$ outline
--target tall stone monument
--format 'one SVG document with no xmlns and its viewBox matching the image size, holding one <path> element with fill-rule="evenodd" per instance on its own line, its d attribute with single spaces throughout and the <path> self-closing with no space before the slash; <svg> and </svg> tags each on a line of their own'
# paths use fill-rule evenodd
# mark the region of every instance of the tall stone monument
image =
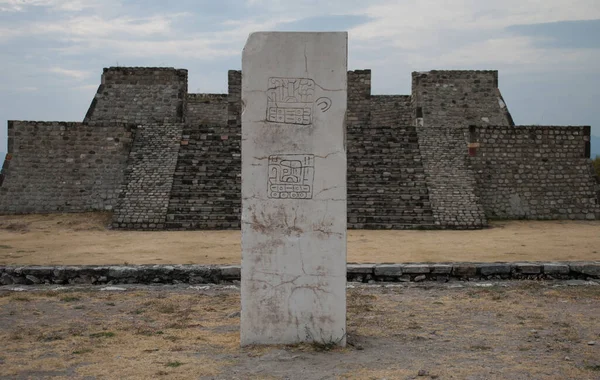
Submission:
<svg viewBox="0 0 600 380">
<path fill-rule="evenodd" d="M 288 344 L 302 342 L 334 343 L 346 345 L 346 168 L 345 121 L 347 94 L 347 33 L 258 32 L 250 35 L 243 52 L 242 69 L 242 222 L 241 344 Z"/>
</svg>

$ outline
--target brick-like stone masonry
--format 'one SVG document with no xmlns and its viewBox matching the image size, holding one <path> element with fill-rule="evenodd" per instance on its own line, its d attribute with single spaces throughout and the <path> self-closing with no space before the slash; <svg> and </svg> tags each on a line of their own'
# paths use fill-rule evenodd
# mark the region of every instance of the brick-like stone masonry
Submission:
<svg viewBox="0 0 600 380">
<path fill-rule="evenodd" d="M 113 67 L 105 68 L 101 79 L 101 83 L 84 120 L 86 122 L 110 121 L 140 124 L 159 123 L 172 123 L 183 122 L 187 96 L 187 70 L 164 68 L 142 68 Z"/>
<path fill-rule="evenodd" d="M 515 125 L 498 88 L 498 73 L 494 71 L 434 71 L 413 73 L 412 95 L 371 95 L 371 70 L 348 71 L 347 149 L 348 153 L 348 227 L 369 229 L 438 228 L 470 229 L 486 227 L 488 218 L 564 219 L 600 219 L 600 181 L 594 176 L 589 156 L 589 127 L 531 129 Z M 104 69 L 102 83 L 83 123 L 9 122 L 9 151 L 0 174 L 0 213 L 77 212 L 116 208 L 113 227 L 136 229 L 238 229 L 240 214 L 240 175 L 241 71 L 228 71 L 228 94 L 187 94 L 187 71 L 165 68 L 117 68 Z M 135 123 L 135 144 L 131 149 L 131 128 L 115 122 Z"/>
<path fill-rule="evenodd" d="M 129 155 L 128 163 L 119 199 L 114 212 L 113 223 L 113 228 L 144 229 L 164 229 L 165 225 L 175 169 L 177 164 L 183 129 L 183 124 L 158 124 L 141 126 L 136 127 L 134 142 Z"/>
<path fill-rule="evenodd" d="M 241 189 L 241 160 L 240 156 L 241 142 L 240 130 L 238 126 L 224 127 L 188 124 L 184 129 L 169 202 L 167 228 L 172 229 L 240 229 Z"/>
<path fill-rule="evenodd" d="M 488 218 L 561 219 L 594 220 L 600 212 L 598 185 L 586 154 L 586 147 L 590 138 L 590 127 L 519 126 L 518 128 L 502 126 L 482 126 L 471 129 L 471 141 L 476 144 L 473 153 L 469 160 L 475 174 L 482 204 Z"/>
<path fill-rule="evenodd" d="M 222 127 L 226 127 L 228 123 L 228 94 L 187 94 L 187 104 L 186 123 L 194 125 L 206 125 Z"/>
<path fill-rule="evenodd" d="M 370 283 L 393 282 L 415 282 L 432 281 L 445 282 L 454 281 L 539 280 L 584 280 L 597 282 L 600 278 L 600 262 L 524 262 L 520 263 L 433 263 L 389 264 L 347 264 L 347 280 L 353 282 Z M 240 283 L 240 266 L 232 265 L 217 266 L 191 265 L 137 265 L 128 266 L 0 266 L 0 285 L 31 285 L 46 284 L 75 285 L 156 284 L 203 284 Z"/>
<path fill-rule="evenodd" d="M 112 210 L 117 201 L 132 140 L 131 126 L 123 124 L 105 124 L 89 125 L 71 122 L 45 122 L 11 121 L 8 126 L 9 153 L 2 173 L 7 177 L 0 189 L 0 213 L 7 214 L 72 212 Z"/>
<path fill-rule="evenodd" d="M 423 158 L 430 198 L 436 225 L 443 227 L 479 228 L 487 224 L 484 210 L 477 194 L 475 178 L 467 163 L 468 125 L 480 125 L 493 122 L 497 125 L 509 125 L 509 121 L 502 107 L 497 86 L 497 71 L 432 71 L 423 73 L 413 73 L 413 102 L 420 147 Z"/>
</svg>

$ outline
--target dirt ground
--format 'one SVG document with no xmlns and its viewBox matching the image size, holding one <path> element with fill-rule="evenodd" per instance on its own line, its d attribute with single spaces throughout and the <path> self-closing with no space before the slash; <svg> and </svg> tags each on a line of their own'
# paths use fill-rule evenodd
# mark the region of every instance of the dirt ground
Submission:
<svg viewBox="0 0 600 380">
<path fill-rule="evenodd" d="M 171 231 L 149 232 L 116 231 L 107 229 L 112 215 L 105 213 L 0 216 L 0 265 L 45 265 L 168 264 L 240 264 L 240 231 Z M 509 221 L 492 223 L 490 229 L 470 231 L 384 231 L 352 230 L 348 231 L 348 262 L 424 262 L 471 261 L 485 262 L 504 261 L 551 261 L 600 260 L 600 221 Z"/>
<path fill-rule="evenodd" d="M 100 379 L 196 378 L 205 379 L 490 379 L 600 379 L 600 286 L 568 286 L 564 283 L 509 282 L 501 284 L 452 284 L 368 286 L 356 285 L 348 289 L 348 348 L 334 348 L 326 344 L 239 348 L 239 289 L 235 287 L 132 287 L 122 291 L 102 291 L 97 288 L 52 290 L 48 287 L 29 287 L 27 291 L 17 292 L 0 287 L 0 377 L 7 379 L 41 378 Z"/>
</svg>

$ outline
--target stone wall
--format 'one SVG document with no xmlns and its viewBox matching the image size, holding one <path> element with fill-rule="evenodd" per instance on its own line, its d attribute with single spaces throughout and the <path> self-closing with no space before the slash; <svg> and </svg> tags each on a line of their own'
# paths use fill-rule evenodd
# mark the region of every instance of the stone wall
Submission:
<svg viewBox="0 0 600 380">
<path fill-rule="evenodd" d="M 573 279 L 589 281 L 597 281 L 600 277 L 600 262 L 534 262 L 500 263 L 425 263 L 347 264 L 346 269 L 347 281 L 359 283 L 388 282 L 419 282 L 430 281 L 443 282 L 456 281 L 459 287 L 460 282 L 511 280 L 564 280 Z M 239 284 L 241 277 L 241 267 L 237 265 L 191 265 L 83 266 L 0 266 L 0 285 L 13 286 L 46 284 L 77 285 L 91 284 L 98 285 L 139 284 L 215 284 L 228 283 Z"/>
<path fill-rule="evenodd" d="M 129 156 L 121 193 L 113 217 L 113 228 L 139 229 L 164 229 L 166 220 L 169 201 L 182 136 L 183 124 L 156 124 L 152 125 L 138 126 L 135 131 L 135 137 Z"/>
<path fill-rule="evenodd" d="M 372 95 L 370 98 L 370 124 L 375 127 L 380 126 L 388 126 L 392 127 L 403 126 L 414 126 L 414 118 L 412 108 L 411 96 L 407 95 Z"/>
<path fill-rule="evenodd" d="M 241 94 L 242 76 L 242 72 L 238 70 L 229 70 L 228 73 L 228 126 L 233 127 L 238 126 L 241 130 Z"/>
<path fill-rule="evenodd" d="M 226 127 L 227 126 L 228 116 L 228 94 L 187 94 L 187 102 L 186 123 L 189 125 L 210 125 Z"/>
<path fill-rule="evenodd" d="M 508 113 L 498 90 L 497 71 L 431 71 L 429 72 L 413 73 L 413 94 L 412 98 L 419 141 L 435 223 L 439 227 L 462 228 L 479 228 L 487 224 L 483 208 L 478 196 L 474 174 L 467 164 L 468 144 L 468 126 L 493 123 L 497 125 L 510 125 Z"/>
<path fill-rule="evenodd" d="M 170 197 L 167 227 L 171 229 L 240 229 L 241 189 L 241 159 L 240 154 L 241 144 L 240 127 L 235 125 L 227 127 L 199 125 L 187 125 L 184 129 Z"/>
<path fill-rule="evenodd" d="M 432 227 L 434 223 L 419 150 L 418 139 L 412 118 L 410 96 L 371 96 L 370 91 L 370 71 L 349 72 L 349 88 L 353 90 L 349 95 L 347 142 L 348 156 L 348 217 L 349 227 L 361 229 L 400 229 L 420 227 Z"/>
<path fill-rule="evenodd" d="M 105 68 L 102 77 L 102 81 L 86 115 L 84 122 L 123 122 L 139 124 L 158 123 L 174 123 L 183 121 L 186 107 L 187 85 L 187 70 L 168 68 L 140 68 L 112 67 Z"/>
<path fill-rule="evenodd" d="M 436 71 L 413 73 L 413 95 L 371 95 L 371 70 L 348 71 L 347 147 L 348 165 L 348 228 L 479 228 L 485 226 L 488 218 L 573 219 L 600 219 L 596 205 L 600 190 L 586 157 L 589 152 L 589 128 L 515 127 L 498 87 L 497 71 Z M 101 86 L 86 117 L 89 123 L 29 122 L 9 122 L 9 150 L 0 173 L 0 213 L 75 212 L 112 209 L 121 190 L 128 158 L 130 163 L 124 197 L 115 215 L 115 226 L 126 228 L 171 228 L 176 229 L 239 228 L 240 182 L 241 71 L 230 70 L 228 74 L 228 95 L 210 94 L 187 94 L 187 71 L 161 68 L 110 68 L 104 70 Z M 135 148 L 130 156 L 132 126 L 118 122 L 127 120 L 145 126 L 137 131 Z M 146 191 L 152 191 L 153 199 L 145 198 Z M 151 175 L 161 173 L 160 180 Z"/>
<path fill-rule="evenodd" d="M 598 183 L 593 174 L 593 169 L 589 160 L 589 149 L 590 127 L 519 126 L 515 127 L 496 126 L 471 127 L 472 156 L 469 160 L 476 174 L 477 184 L 486 214 L 489 218 L 518 219 L 600 219 L 600 195 Z"/>
<path fill-rule="evenodd" d="M 131 128 L 125 124 L 97 125 L 92 126 L 74 122 L 44 122 L 10 121 L 8 125 L 9 153 L 4 165 L 3 174 L 5 178 L 0 188 L 0 214 L 76 212 L 111 210 L 116 202 L 131 143 Z"/>
</svg>

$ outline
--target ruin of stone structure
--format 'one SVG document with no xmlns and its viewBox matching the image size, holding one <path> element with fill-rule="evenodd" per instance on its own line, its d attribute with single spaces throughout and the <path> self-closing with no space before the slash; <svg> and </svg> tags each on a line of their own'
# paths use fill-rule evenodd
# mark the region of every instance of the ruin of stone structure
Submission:
<svg viewBox="0 0 600 380">
<path fill-rule="evenodd" d="M 371 95 L 371 70 L 348 71 L 347 148 L 348 227 L 373 229 L 450 228 L 464 229 L 485 227 L 490 219 L 600 219 L 600 185 L 590 163 L 590 127 L 516 126 L 498 89 L 498 71 L 433 71 L 412 73 L 412 95 Z M 114 67 L 104 69 L 101 83 L 83 123 L 8 121 L 8 152 L 0 177 L 0 214 L 75 212 L 109 210 L 114 212 L 113 228 L 133 229 L 239 229 L 241 202 L 240 115 L 241 71 L 228 71 L 229 94 L 187 94 L 187 71 L 169 68 L 139 68 Z"/>
</svg>

